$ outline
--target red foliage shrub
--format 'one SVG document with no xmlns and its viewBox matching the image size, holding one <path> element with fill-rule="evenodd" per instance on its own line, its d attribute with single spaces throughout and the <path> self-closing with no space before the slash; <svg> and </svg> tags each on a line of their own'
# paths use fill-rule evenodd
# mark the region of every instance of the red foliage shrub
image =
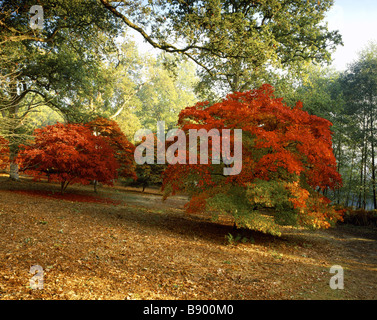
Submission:
<svg viewBox="0 0 377 320">
<path fill-rule="evenodd" d="M 50 180 L 61 182 L 61 191 L 63 192 L 70 183 L 75 183 L 88 184 L 91 180 L 96 180 L 105 184 L 112 185 L 113 181 L 117 176 L 117 170 L 119 166 L 115 158 L 113 150 L 105 139 L 99 136 L 95 136 L 89 128 L 85 126 L 77 124 L 62 124 L 58 123 L 55 125 L 47 126 L 41 129 L 36 129 L 34 133 L 35 140 L 33 144 L 21 147 L 17 161 L 20 165 L 20 169 L 38 179 L 43 176 L 48 176 Z"/>
</svg>

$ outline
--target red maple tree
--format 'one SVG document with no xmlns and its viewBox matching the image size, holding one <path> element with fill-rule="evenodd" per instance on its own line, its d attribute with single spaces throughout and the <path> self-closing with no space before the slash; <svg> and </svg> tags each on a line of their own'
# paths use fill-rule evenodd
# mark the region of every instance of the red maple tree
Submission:
<svg viewBox="0 0 377 320">
<path fill-rule="evenodd" d="M 334 210 L 329 201 L 320 191 L 337 188 L 342 183 L 340 174 L 336 171 L 336 162 L 332 149 L 331 123 L 327 120 L 310 114 L 302 110 L 302 103 L 298 103 L 292 108 L 284 104 L 282 100 L 273 96 L 274 88 L 269 85 L 264 85 L 260 88 L 249 92 L 230 94 L 221 102 L 210 105 L 206 102 L 185 109 L 180 113 L 178 124 L 186 133 L 190 129 L 226 129 L 242 129 L 242 171 L 237 175 L 223 176 L 224 163 L 218 164 L 203 164 L 169 165 L 164 174 L 163 186 L 166 197 L 178 191 L 189 192 L 191 199 L 187 206 L 188 212 L 196 212 L 209 211 L 215 218 L 222 213 L 233 215 L 236 225 L 266 232 L 279 234 L 278 225 L 299 225 L 315 228 L 325 228 L 341 218 L 341 212 Z M 275 209 L 272 214 L 262 210 L 267 208 Z"/>
<path fill-rule="evenodd" d="M 114 155 L 114 151 L 107 141 L 100 136 L 95 136 L 88 126 L 77 124 L 64 124 L 58 123 L 40 129 L 36 129 L 34 133 L 34 143 L 28 146 L 21 146 L 17 161 L 21 170 L 37 179 L 46 176 L 52 181 L 57 181 L 61 183 L 61 193 L 65 191 L 68 185 L 73 183 L 88 184 L 92 181 L 95 180 L 108 185 L 112 185 L 117 176 L 117 171 L 119 165 Z"/>
</svg>

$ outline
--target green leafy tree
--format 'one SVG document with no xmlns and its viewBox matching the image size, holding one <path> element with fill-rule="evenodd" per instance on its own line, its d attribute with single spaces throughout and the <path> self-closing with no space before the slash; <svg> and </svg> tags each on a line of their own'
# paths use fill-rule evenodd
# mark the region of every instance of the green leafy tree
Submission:
<svg viewBox="0 0 377 320">
<path fill-rule="evenodd" d="M 102 65 L 98 63 L 106 52 L 113 50 L 113 37 L 118 34 L 118 28 L 112 15 L 95 1 L 88 1 L 76 0 L 68 2 L 64 1 L 44 0 L 37 3 L 43 7 L 44 23 L 42 29 L 31 29 L 29 25 L 30 17 L 29 10 L 36 2 L 25 0 L 11 1 L 5 0 L 1 1 L 0 28 L 1 56 L 5 55 L 7 59 L 2 59 L 1 66 L 0 108 L 3 121 L 17 123 L 9 126 L 3 134 L 13 138 L 9 139 L 11 156 L 11 178 L 17 179 L 17 167 L 14 161 L 17 155 L 18 145 L 23 141 L 15 138 L 22 136 L 25 130 L 22 124 L 25 117 L 34 106 L 44 104 L 54 108 L 63 114 L 67 121 L 74 122 L 82 121 L 86 113 L 85 106 L 76 104 L 78 96 L 93 94 L 90 90 L 94 79 L 105 82 L 104 73 L 99 72 Z"/>
<path fill-rule="evenodd" d="M 358 164 L 350 170 L 350 183 L 353 179 L 351 175 L 356 167 L 358 172 L 357 193 L 357 206 L 365 209 L 369 200 L 371 201 L 374 209 L 377 209 L 376 172 L 376 131 L 375 127 L 377 114 L 377 44 L 372 42 L 365 49 L 360 52 L 359 57 L 355 62 L 351 64 L 342 77 L 343 88 L 346 102 L 345 113 L 353 120 L 351 130 L 351 132 L 354 143 L 352 162 Z M 347 192 L 350 193 L 355 192 L 355 190 Z"/>
<path fill-rule="evenodd" d="M 179 112 L 184 108 L 195 103 L 196 99 L 193 88 L 197 80 L 195 73 L 195 66 L 188 61 L 183 61 L 179 62 L 169 69 L 165 68 L 168 62 L 162 55 L 155 59 L 151 57 L 148 64 L 148 70 L 145 75 L 146 79 L 144 84 L 137 95 L 141 103 L 141 107 L 136 114 L 144 127 L 155 131 L 156 121 L 164 121 L 167 129 L 173 128 L 177 122 Z"/>
<path fill-rule="evenodd" d="M 269 68 L 299 68 L 304 61 L 330 61 L 330 51 L 342 42 L 338 31 L 329 31 L 324 21 L 325 15 L 333 4 L 333 0 L 314 1 L 278 0 L 248 1 L 231 0 L 183 1 L 179 0 L 152 2 L 145 3 L 141 1 L 114 3 L 107 0 L 101 0 L 102 5 L 126 25 L 140 33 L 149 44 L 166 52 L 182 54 L 201 67 L 200 72 L 202 89 L 215 88 L 225 93 L 250 89 L 256 79 Z"/>
</svg>

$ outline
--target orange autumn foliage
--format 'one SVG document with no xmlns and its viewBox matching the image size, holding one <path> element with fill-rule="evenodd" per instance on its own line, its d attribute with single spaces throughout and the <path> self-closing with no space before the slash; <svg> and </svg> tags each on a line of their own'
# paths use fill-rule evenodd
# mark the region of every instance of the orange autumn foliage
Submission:
<svg viewBox="0 0 377 320">
<path fill-rule="evenodd" d="M 120 128 L 116 121 L 107 119 L 102 117 L 100 117 L 86 124 L 95 134 L 101 136 L 111 147 L 114 151 L 115 158 L 120 166 L 118 172 L 120 176 L 125 177 L 130 177 L 136 180 L 135 165 L 133 160 L 133 156 L 135 147 L 127 138 Z"/>
<path fill-rule="evenodd" d="M 20 151 L 17 160 L 21 170 L 37 179 L 46 176 L 52 181 L 57 181 L 61 183 L 61 190 L 62 192 L 67 188 L 68 184 L 78 183 L 83 184 L 89 184 L 91 181 L 96 180 L 105 184 L 112 185 L 114 180 L 117 176 L 117 169 L 120 167 L 114 155 L 114 152 L 106 140 L 99 136 L 95 136 L 90 129 L 86 126 L 78 124 L 58 124 L 47 126 L 41 129 L 36 129 L 34 133 L 34 142 L 28 146 L 20 146 Z"/>
<path fill-rule="evenodd" d="M 9 150 L 8 141 L 2 137 L 0 135 L 0 169 L 5 169 L 6 167 L 9 163 Z"/>
<path fill-rule="evenodd" d="M 220 170 L 225 164 L 204 164 L 170 165 L 165 172 L 163 185 L 167 196 L 178 191 L 190 192 L 191 198 L 188 208 L 191 212 L 221 210 L 234 216 L 236 221 L 243 214 L 242 221 L 257 207 L 263 206 L 279 208 L 274 218 L 276 223 L 282 221 L 315 228 L 326 228 L 341 218 L 341 212 L 334 210 L 327 199 L 319 191 L 338 188 L 343 182 L 337 170 L 336 161 L 332 148 L 332 134 L 330 128 L 332 124 L 327 120 L 308 113 L 301 108 L 303 103 L 299 102 L 292 108 L 284 104 L 281 99 L 274 96 L 274 88 L 267 84 L 255 90 L 229 94 L 223 101 L 210 105 L 205 101 L 180 111 L 178 126 L 187 133 L 189 129 L 210 129 L 215 128 L 221 132 L 222 129 L 242 129 L 242 171 L 237 175 L 223 176 Z M 255 216 L 246 224 L 253 225 L 252 219 L 256 220 Z M 260 200 L 255 201 L 257 194 Z M 284 216 L 289 214 L 289 219 Z M 281 190 L 280 194 L 275 190 Z M 285 218 L 278 217 L 279 214 Z"/>
</svg>

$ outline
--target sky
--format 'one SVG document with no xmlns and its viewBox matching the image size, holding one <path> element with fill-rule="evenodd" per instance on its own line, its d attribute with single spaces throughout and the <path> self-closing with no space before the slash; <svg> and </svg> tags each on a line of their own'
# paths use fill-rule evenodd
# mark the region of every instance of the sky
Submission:
<svg viewBox="0 0 377 320">
<path fill-rule="evenodd" d="M 332 66 L 339 71 L 345 70 L 348 64 L 357 59 L 359 53 L 368 43 L 368 41 L 375 41 L 377 44 L 377 0 L 335 0 L 335 3 L 332 9 L 327 13 L 327 18 L 329 30 L 339 30 L 339 31 L 343 38 L 344 46 L 339 46 L 333 56 L 333 62 Z"/>
<path fill-rule="evenodd" d="M 327 13 L 327 19 L 329 30 L 339 30 L 340 34 L 342 35 L 344 46 L 339 46 L 332 56 L 333 60 L 332 66 L 339 71 L 343 71 L 347 68 L 347 64 L 351 63 L 358 58 L 358 54 L 368 43 L 368 41 L 375 41 L 377 44 L 377 0 L 335 0 L 334 5 L 331 10 Z M 132 34 L 137 42 L 141 52 L 158 53 L 159 50 L 153 48 L 148 44 L 143 41 L 140 35 L 132 30 L 129 34 Z"/>
</svg>

